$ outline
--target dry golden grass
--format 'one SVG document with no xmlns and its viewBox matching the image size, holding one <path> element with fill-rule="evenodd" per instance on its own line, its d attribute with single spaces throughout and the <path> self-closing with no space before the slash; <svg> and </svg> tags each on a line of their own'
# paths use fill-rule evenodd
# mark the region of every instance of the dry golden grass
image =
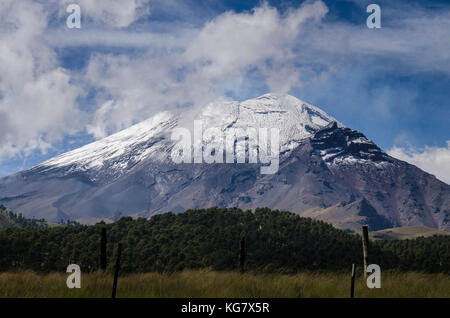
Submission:
<svg viewBox="0 0 450 318">
<path fill-rule="evenodd" d="M 117 297 L 258 297 L 349 297 L 350 276 L 339 273 L 323 273 L 305 272 L 292 275 L 274 274 L 259 274 L 251 273 L 241 274 L 237 272 L 222 272 L 203 270 L 188 270 L 170 274 L 148 273 L 119 276 Z M 69 274 L 63 273 L 38 274 L 29 271 L 10 273 L 0 273 L 0 297 L 110 297 L 113 279 L 112 275 L 99 272 L 81 275 L 81 289 L 67 289 L 66 280 Z M 411 272 L 404 273 L 384 272 L 382 276 L 381 289 L 368 289 L 362 277 L 357 277 L 355 291 L 355 297 L 450 297 L 450 276 L 442 274 L 426 274 Z"/>
</svg>

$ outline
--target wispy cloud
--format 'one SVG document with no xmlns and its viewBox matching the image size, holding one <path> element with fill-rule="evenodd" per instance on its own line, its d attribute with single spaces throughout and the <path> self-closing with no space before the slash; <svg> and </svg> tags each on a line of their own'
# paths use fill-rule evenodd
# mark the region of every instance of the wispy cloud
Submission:
<svg viewBox="0 0 450 318">
<path fill-rule="evenodd" d="M 99 0 L 78 0 L 76 3 L 82 8 L 82 15 L 85 20 L 90 19 L 93 23 L 106 25 L 110 27 L 124 28 L 135 22 L 140 18 L 149 14 L 150 13 L 149 6 L 149 0 L 135 0 L 121 1 Z M 74 3 L 74 1 L 70 0 L 57 1 L 51 0 L 50 2 L 57 6 L 59 5 L 59 15 L 66 15 L 66 9 L 69 4 Z"/>
<path fill-rule="evenodd" d="M 88 47 L 94 48 L 143 48 L 163 48 L 167 50 L 176 49 L 184 49 L 194 35 L 194 30 L 184 30 L 178 34 L 157 33 L 149 32 L 139 32 L 118 30 L 90 29 L 82 29 L 74 31 L 65 29 L 58 30 L 51 30 L 44 34 L 42 39 L 52 48 Z"/>
</svg>

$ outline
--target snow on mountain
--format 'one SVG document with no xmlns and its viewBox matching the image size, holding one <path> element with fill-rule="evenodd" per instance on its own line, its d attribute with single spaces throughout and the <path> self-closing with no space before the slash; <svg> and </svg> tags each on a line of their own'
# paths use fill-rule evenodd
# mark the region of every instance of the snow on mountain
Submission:
<svg viewBox="0 0 450 318">
<path fill-rule="evenodd" d="M 337 120 L 320 109 L 314 106 L 304 102 L 293 96 L 289 95 L 280 95 L 269 93 L 254 99 L 251 99 L 241 102 L 211 103 L 205 107 L 199 118 L 201 120 L 206 123 L 206 127 L 217 127 L 225 131 L 230 128 L 239 128 L 246 129 L 247 127 L 260 128 L 278 128 L 280 131 L 280 152 L 291 149 L 301 140 L 308 137 L 315 131 Z M 340 122 L 338 126 L 343 126 Z"/>
<path fill-rule="evenodd" d="M 385 153 L 373 142 L 365 137 L 362 133 L 361 133 L 342 126 L 340 130 L 337 130 L 338 126 L 336 122 L 332 122 L 332 123 L 323 128 L 319 129 L 314 135 L 313 142 L 317 154 L 321 156 L 323 160 L 328 166 L 337 165 L 343 165 L 347 164 L 351 165 L 356 163 L 365 164 L 369 164 L 379 166 L 389 162 L 389 156 Z"/>
<path fill-rule="evenodd" d="M 158 157 L 158 147 L 151 147 L 139 149 L 139 145 L 157 136 L 157 135 L 174 126 L 175 122 L 172 115 L 168 112 L 162 112 L 148 119 L 117 133 L 69 152 L 64 153 L 48 160 L 35 167 L 43 171 L 51 168 L 73 166 L 69 172 L 76 170 L 85 171 L 91 169 L 98 169 L 102 167 L 105 160 L 116 158 L 127 154 L 131 150 L 135 151 L 132 158 L 128 160 L 139 161 L 149 156 L 153 156 Z M 124 168 L 128 162 L 119 162 L 115 168 Z"/>
<path fill-rule="evenodd" d="M 202 121 L 205 129 L 212 127 L 218 128 L 224 132 L 232 128 L 278 128 L 280 132 L 280 152 L 291 150 L 297 146 L 299 141 L 309 136 L 315 131 L 336 120 L 325 112 L 290 95 L 280 95 L 269 93 L 254 99 L 250 99 L 242 102 L 235 101 L 210 103 L 204 107 L 198 116 L 193 117 L 193 119 Z M 185 110 L 177 115 L 167 111 L 161 112 L 150 118 L 108 137 L 52 158 L 34 167 L 43 172 L 53 168 L 70 167 L 66 172 L 83 171 L 101 169 L 106 161 L 117 159 L 125 155 L 125 160 L 116 160 L 113 165 L 109 165 L 108 169 L 123 170 L 149 157 L 157 161 L 163 161 L 168 159 L 170 145 L 170 132 L 174 127 L 179 127 L 180 118 L 192 117 L 185 113 L 190 110 Z"/>
</svg>

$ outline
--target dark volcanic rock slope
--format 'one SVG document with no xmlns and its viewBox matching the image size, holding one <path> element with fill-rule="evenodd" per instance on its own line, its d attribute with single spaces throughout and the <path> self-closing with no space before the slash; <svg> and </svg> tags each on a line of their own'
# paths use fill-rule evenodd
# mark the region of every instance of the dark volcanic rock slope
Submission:
<svg viewBox="0 0 450 318">
<path fill-rule="evenodd" d="M 87 224 L 103 220 L 114 220 L 123 215 L 148 217 L 153 214 L 170 211 L 179 212 L 189 208 L 202 208 L 214 206 L 250 208 L 263 207 L 286 210 L 327 221 L 341 228 L 357 230 L 364 223 L 374 230 L 397 226 L 422 225 L 443 230 L 450 231 L 450 186 L 410 164 L 390 157 L 361 133 L 345 127 L 324 112 L 291 96 L 279 96 L 268 94 L 252 100 L 208 105 L 198 117 L 210 125 L 222 129 L 254 127 L 275 127 L 280 129 L 280 165 L 277 174 L 260 174 L 260 164 L 175 164 L 169 159 L 174 143 L 170 139 L 170 131 L 179 124 L 181 118 L 164 113 L 112 136 L 54 158 L 33 168 L 0 180 L 0 203 L 28 217 L 44 218 L 48 220 L 73 219 Z"/>
</svg>

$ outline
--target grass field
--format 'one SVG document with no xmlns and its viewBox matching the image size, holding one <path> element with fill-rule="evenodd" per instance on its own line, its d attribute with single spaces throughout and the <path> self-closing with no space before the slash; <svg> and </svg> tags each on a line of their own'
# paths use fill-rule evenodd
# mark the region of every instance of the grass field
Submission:
<svg viewBox="0 0 450 318">
<path fill-rule="evenodd" d="M 373 231 L 369 234 L 371 239 L 399 240 L 408 239 L 412 239 L 420 237 L 429 237 L 435 235 L 450 235 L 450 232 L 435 229 L 423 226 L 413 226 L 409 227 L 390 228 L 382 230 L 377 231 Z"/>
<path fill-rule="evenodd" d="M 142 274 L 132 274 L 119 277 L 117 297 L 349 297 L 350 275 L 335 273 L 301 273 L 293 275 L 273 274 L 259 274 L 231 272 L 219 272 L 203 270 L 190 270 L 169 274 L 148 273 Z M 113 275 L 100 273 L 81 274 L 81 289 L 67 289 L 66 280 L 69 274 L 62 273 L 39 274 L 27 271 L 14 273 L 0 273 L 0 297 L 111 297 Z M 381 289 L 370 289 L 366 287 L 364 280 L 361 276 L 357 277 L 354 297 L 450 297 L 450 276 L 442 274 L 426 274 L 411 272 L 404 273 L 384 272 L 381 279 Z"/>
</svg>

